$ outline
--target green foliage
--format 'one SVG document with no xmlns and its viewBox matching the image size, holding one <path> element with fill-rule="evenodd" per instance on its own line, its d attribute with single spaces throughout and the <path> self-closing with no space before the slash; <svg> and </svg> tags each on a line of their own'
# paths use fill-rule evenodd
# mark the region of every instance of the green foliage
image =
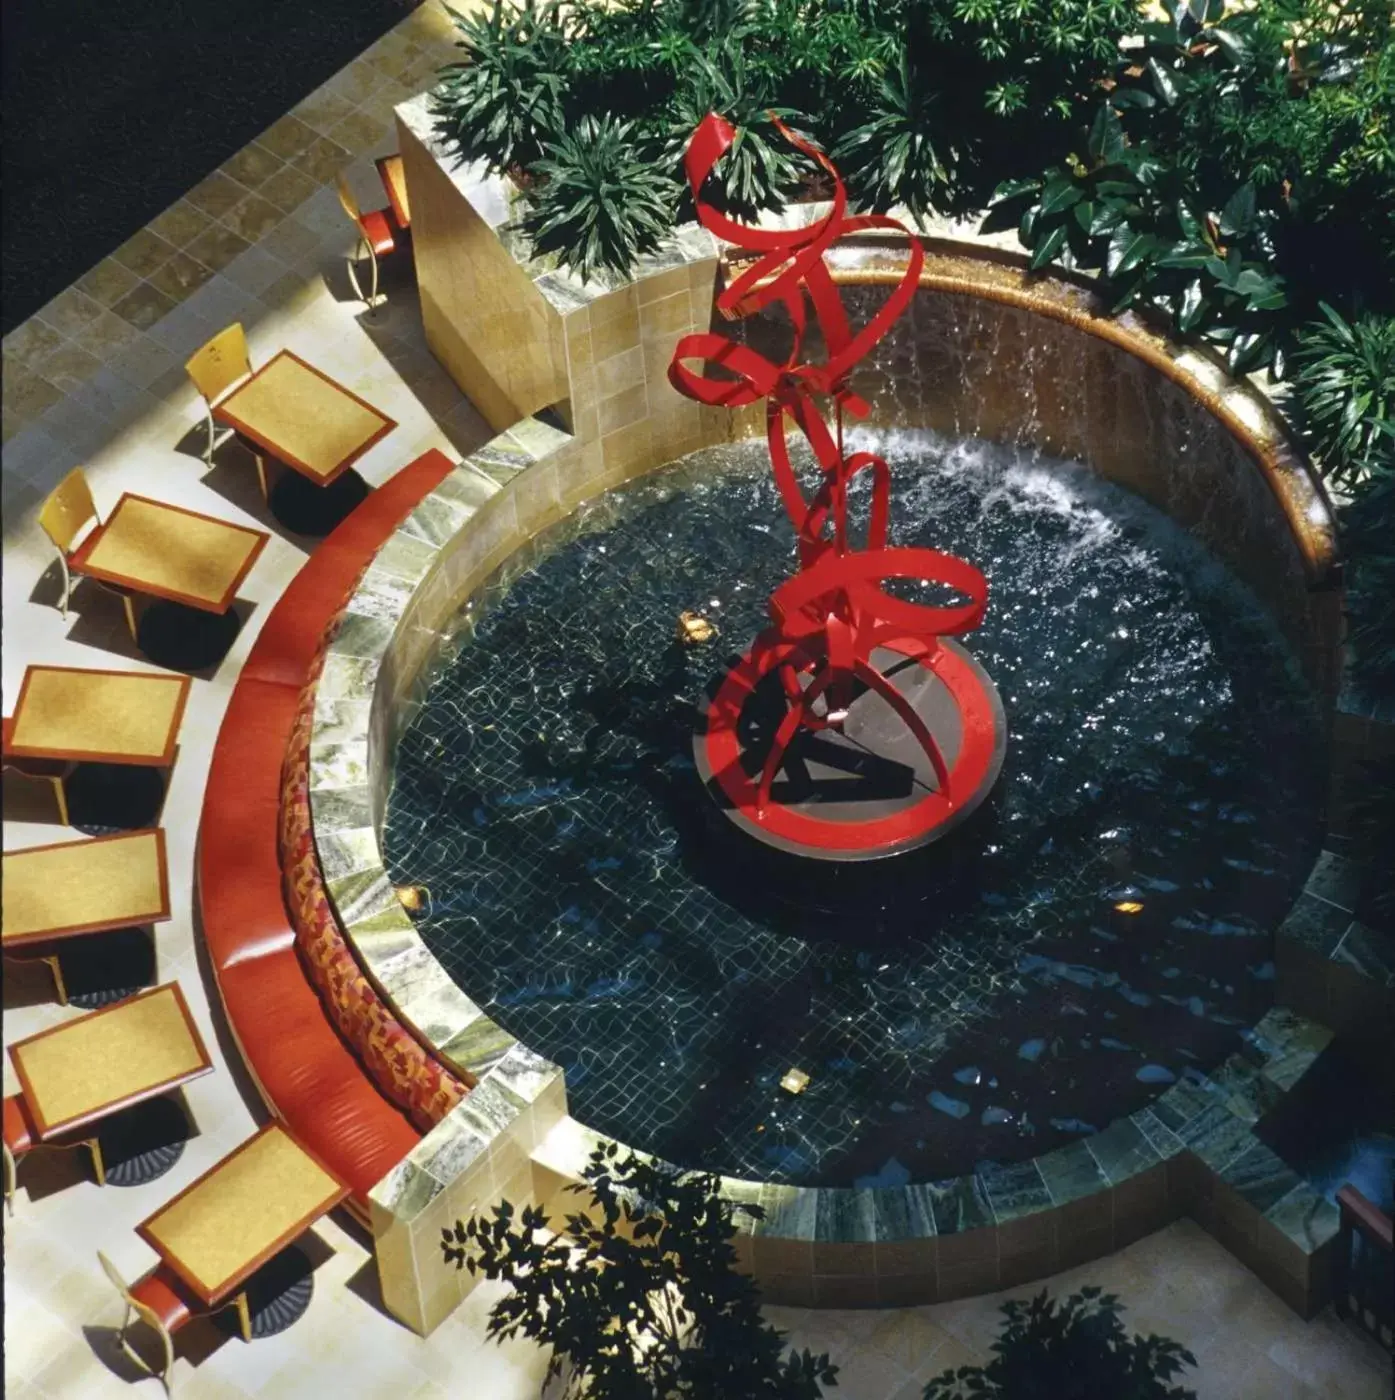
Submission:
<svg viewBox="0 0 1395 1400">
<path fill-rule="evenodd" d="M 683 168 L 684 155 L 694 130 L 711 111 L 723 115 L 736 129 L 736 139 L 712 173 L 701 195 L 721 212 L 740 219 L 753 219 L 763 211 L 782 209 L 801 180 L 801 169 L 795 153 L 770 122 L 771 115 L 796 126 L 807 120 L 792 108 L 775 103 L 771 82 L 748 65 L 738 37 L 692 55 L 686 74 L 659 120 L 660 164 L 685 189 L 679 219 L 696 217 Z"/>
<path fill-rule="evenodd" d="M 1306 446 L 1328 479 L 1350 484 L 1382 470 L 1395 474 L 1395 316 L 1366 315 L 1351 325 L 1326 303 L 1321 308 L 1325 319 L 1304 330 L 1295 354 L 1289 408 Z"/>
<path fill-rule="evenodd" d="M 1395 933 L 1395 863 L 1388 855 L 1395 846 L 1395 754 L 1359 765 L 1348 821 L 1355 852 L 1364 874 L 1356 912 L 1365 922 Z"/>
<path fill-rule="evenodd" d="M 678 194 L 677 184 L 638 152 L 633 125 L 607 117 L 584 117 L 572 131 L 558 137 L 532 168 L 540 183 L 531 191 L 522 225 L 538 254 L 552 253 L 584 279 L 604 270 L 625 274 L 639 255 L 654 251 L 673 226 L 673 213 Z"/>
<path fill-rule="evenodd" d="M 1346 600 L 1350 624 L 1350 649 L 1353 672 L 1365 690 L 1378 697 L 1395 697 L 1395 433 L 1387 423 L 1380 434 L 1386 445 L 1373 472 L 1354 486 L 1353 498 L 1342 513 L 1346 549 L 1351 562 Z M 1388 852 L 1381 858 L 1390 866 Z"/>
<path fill-rule="evenodd" d="M 924 1400 L 964 1400 L 967 1396 L 990 1400 L 1195 1400 L 1194 1392 L 1168 1383 L 1196 1359 L 1172 1339 L 1127 1335 L 1120 1319 L 1121 1306 L 1117 1297 L 1088 1286 L 1060 1304 L 1044 1291 L 1029 1301 L 1010 1301 L 1002 1306 L 1005 1319 L 1000 1339 L 993 1344 L 994 1359 L 983 1367 L 967 1366 L 938 1375 L 925 1386 Z"/>
<path fill-rule="evenodd" d="M 853 200 L 861 208 L 883 213 L 899 203 L 924 218 L 941 202 L 950 182 L 945 163 L 935 149 L 937 127 L 943 129 L 935 114 L 940 99 L 922 74 L 911 67 L 903 57 L 896 71 L 879 82 L 868 121 L 846 134 L 832 151 Z"/>
<path fill-rule="evenodd" d="M 444 1260 L 512 1285 L 491 1311 L 487 1331 L 496 1341 L 521 1335 L 554 1349 L 551 1374 L 567 1359 L 573 1368 L 570 1394 L 594 1400 L 666 1400 L 679 1395 L 699 1400 L 818 1400 L 824 1386 L 836 1384 L 836 1370 L 824 1354 L 784 1353 L 783 1336 L 763 1320 L 754 1283 L 735 1269 L 733 1205 L 719 1197 L 717 1176 L 681 1173 L 626 1155 L 611 1144 L 592 1153 L 582 1183 L 569 1189 L 591 1196 L 591 1211 L 566 1217 L 568 1237 L 551 1235 L 545 1213 L 531 1206 L 517 1213 L 507 1200 L 487 1215 L 442 1231 Z M 744 1210 L 760 1218 L 759 1207 L 743 1206 Z"/>
<path fill-rule="evenodd" d="M 437 133 L 460 163 L 484 159 L 495 172 L 530 167 L 541 157 L 544 145 L 563 125 L 567 43 L 558 0 L 497 0 L 489 13 L 467 16 L 450 9 L 466 61 L 445 68 L 430 101 Z"/>
</svg>

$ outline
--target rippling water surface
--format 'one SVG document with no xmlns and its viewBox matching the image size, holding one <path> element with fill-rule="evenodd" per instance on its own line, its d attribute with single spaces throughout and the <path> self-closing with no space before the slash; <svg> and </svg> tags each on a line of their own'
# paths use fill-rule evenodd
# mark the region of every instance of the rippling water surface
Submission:
<svg viewBox="0 0 1395 1400">
<path fill-rule="evenodd" d="M 952 550 L 978 564 L 991 581 L 986 622 L 964 640 L 999 685 L 1009 725 L 1008 757 L 991 807 L 926 862 L 886 865 L 885 901 L 863 893 L 835 924 L 759 902 L 716 877 L 727 862 L 703 847 L 701 793 L 689 754 L 694 713 L 722 660 L 764 625 L 767 596 L 794 567 L 793 539 L 760 443 L 697 453 L 553 533 L 532 568 L 481 593 L 469 641 L 450 650 L 400 748 L 384 843 L 393 880 L 429 889 L 421 933 L 464 990 L 511 1033 L 564 1066 L 572 1114 L 595 1128 L 684 1164 L 803 1184 L 897 1185 L 1029 1156 L 1102 1127 L 1154 1098 L 1187 1067 L 1215 1064 L 1270 1000 L 1273 930 L 1315 854 L 1313 717 L 1284 648 L 1249 596 L 1165 517 L 1078 467 L 981 444 L 862 433 L 857 446 L 880 445 L 893 464 L 892 542 Z M 717 647 L 685 653 L 670 641 L 682 609 L 709 614 L 723 633 Z M 812 1076 L 796 1098 L 777 1086 L 792 1065 Z"/>
</svg>

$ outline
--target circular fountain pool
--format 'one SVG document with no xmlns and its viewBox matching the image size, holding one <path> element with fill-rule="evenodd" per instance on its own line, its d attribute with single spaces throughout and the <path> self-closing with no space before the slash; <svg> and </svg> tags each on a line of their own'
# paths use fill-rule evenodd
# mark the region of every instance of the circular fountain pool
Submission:
<svg viewBox="0 0 1395 1400">
<path fill-rule="evenodd" d="M 1082 468 L 1013 450 L 898 431 L 878 440 L 892 467 L 895 542 L 952 550 L 979 565 L 991 580 L 987 618 L 967 641 L 1001 691 L 1009 728 L 1008 758 L 992 802 L 929 859 L 875 862 L 874 879 L 816 909 L 766 891 L 758 868 L 716 837 L 691 754 L 693 723 L 714 678 L 762 625 L 770 590 L 794 569 L 794 545 L 761 442 L 708 450 L 605 498 L 549 532 L 527 571 L 479 589 L 399 748 L 382 844 L 392 882 L 427 891 L 415 922 L 432 953 L 493 1020 L 564 1068 L 571 1113 L 598 1131 L 681 1164 L 802 1185 L 891 1185 L 970 1172 L 981 1159 L 1012 1162 L 1092 1132 L 1152 1099 L 1186 1068 L 1215 1065 L 1269 1003 L 1273 927 L 1294 899 L 1318 840 L 1316 718 L 1284 645 L 1253 598 L 1170 519 Z M 681 611 L 701 610 L 721 628 L 713 647 L 683 650 L 673 639 Z M 790 1067 L 811 1077 L 798 1097 L 778 1087 Z"/>
</svg>

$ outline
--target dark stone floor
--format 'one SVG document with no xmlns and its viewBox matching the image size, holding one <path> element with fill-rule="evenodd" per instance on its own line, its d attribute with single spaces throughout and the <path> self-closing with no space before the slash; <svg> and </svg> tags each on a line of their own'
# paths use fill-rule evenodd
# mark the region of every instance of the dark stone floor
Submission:
<svg viewBox="0 0 1395 1400">
<path fill-rule="evenodd" d="M 60 3 L 5 5 L 3 13 L 3 332 L 9 333 L 402 19 L 420 0 L 141 0 L 129 5 L 103 0 L 64 0 Z"/>
</svg>

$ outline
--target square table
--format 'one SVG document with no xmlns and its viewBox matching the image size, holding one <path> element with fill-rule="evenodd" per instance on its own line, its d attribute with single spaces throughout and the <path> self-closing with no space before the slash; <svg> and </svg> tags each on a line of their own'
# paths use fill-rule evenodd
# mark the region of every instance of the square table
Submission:
<svg viewBox="0 0 1395 1400">
<path fill-rule="evenodd" d="M 3 758 L 127 764 L 137 766 L 164 767 L 171 765 L 191 683 L 189 676 L 40 665 L 27 667 L 13 714 L 4 721 Z"/>
<path fill-rule="evenodd" d="M 379 158 L 375 164 L 388 197 L 394 218 L 399 229 L 406 231 L 410 229 L 410 209 L 402 155 L 396 154 Z"/>
<path fill-rule="evenodd" d="M 0 944 L 4 949 L 161 921 L 171 917 L 164 833 L 158 828 L 30 848 L 3 854 L 3 889 L 0 894 Z"/>
<path fill-rule="evenodd" d="M 271 1122 L 135 1228 L 139 1234 L 204 1305 L 212 1309 L 231 1297 L 262 1266 L 350 1195 L 351 1190 L 277 1123 Z M 245 1303 L 238 1306 L 246 1332 Z"/>
<path fill-rule="evenodd" d="M 330 485 L 398 424 L 289 350 L 282 350 L 212 409 L 214 419 L 230 427 L 320 487 Z"/>
<path fill-rule="evenodd" d="M 268 541 L 270 534 L 125 492 L 104 524 L 94 530 L 69 560 L 70 569 L 146 594 L 219 615 L 227 612 L 238 589 Z"/>
<path fill-rule="evenodd" d="M 47 1141 L 166 1092 L 212 1071 L 213 1066 L 178 984 L 172 983 L 147 990 L 113 1005 L 44 1030 L 8 1048 L 29 1111 L 41 1141 Z"/>
</svg>

